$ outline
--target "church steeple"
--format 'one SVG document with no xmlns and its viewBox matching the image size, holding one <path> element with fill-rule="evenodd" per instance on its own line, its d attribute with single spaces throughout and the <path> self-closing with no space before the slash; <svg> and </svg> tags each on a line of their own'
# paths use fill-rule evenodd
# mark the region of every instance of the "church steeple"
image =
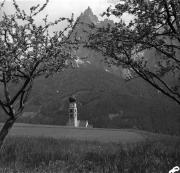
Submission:
<svg viewBox="0 0 180 173">
<path fill-rule="evenodd" d="M 78 127 L 77 112 L 77 108 L 76 99 L 74 97 L 70 97 L 69 100 L 69 110 L 68 108 L 69 114 L 69 119 L 68 124 L 69 126 Z"/>
</svg>

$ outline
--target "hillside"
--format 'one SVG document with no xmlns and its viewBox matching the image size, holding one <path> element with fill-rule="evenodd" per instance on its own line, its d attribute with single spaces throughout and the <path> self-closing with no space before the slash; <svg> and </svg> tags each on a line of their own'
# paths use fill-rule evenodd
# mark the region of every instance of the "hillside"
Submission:
<svg viewBox="0 0 180 173">
<path fill-rule="evenodd" d="M 126 82 L 121 78 L 91 65 L 89 68 L 81 66 L 79 69 L 70 70 L 61 74 L 55 76 L 46 80 L 42 79 L 37 80 L 34 87 L 30 101 L 20 122 L 24 122 L 65 125 L 68 118 L 68 98 L 72 95 L 76 95 L 78 102 L 78 107 L 79 119 L 89 120 L 90 124 L 93 124 L 94 127 L 115 128 L 133 128 L 166 133 L 179 133 L 179 115 L 180 109 L 172 102 L 168 100 L 163 96 L 159 96 L 157 92 L 141 79 L 133 80 L 129 82 Z"/>
<path fill-rule="evenodd" d="M 78 119 L 87 120 L 95 127 L 112 128 L 132 128 L 171 134 L 180 134 L 180 107 L 166 97 L 159 93 L 143 80 L 138 78 L 128 81 L 124 81 L 123 76 L 127 74 L 121 69 L 107 67 L 102 61 L 103 56 L 95 51 L 81 47 L 77 52 L 78 57 L 86 57 L 86 59 L 79 63 L 79 67 L 75 69 L 69 69 L 48 79 L 40 78 L 35 81 L 32 93 L 27 106 L 22 117 L 18 121 L 20 122 L 48 124 L 65 125 L 68 119 L 68 99 L 71 95 L 75 95 L 78 101 Z M 97 19 L 93 14 L 89 7 L 85 12 L 81 14 L 81 20 L 89 23 L 94 21 L 97 23 Z M 80 36 L 86 38 L 86 33 L 82 32 L 86 27 L 79 25 L 74 32 Z M 1 116 L 1 121 L 3 121 L 5 117 Z M 105 23 L 111 22 L 106 20 Z M 17 85 L 12 88 L 15 89 Z"/>
</svg>

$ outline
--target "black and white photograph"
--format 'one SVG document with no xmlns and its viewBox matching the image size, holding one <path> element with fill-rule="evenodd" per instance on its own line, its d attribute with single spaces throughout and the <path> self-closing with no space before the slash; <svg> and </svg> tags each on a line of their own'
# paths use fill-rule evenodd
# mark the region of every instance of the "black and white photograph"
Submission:
<svg viewBox="0 0 180 173">
<path fill-rule="evenodd" d="M 180 173 L 180 0 L 0 0 L 0 173 Z"/>
</svg>

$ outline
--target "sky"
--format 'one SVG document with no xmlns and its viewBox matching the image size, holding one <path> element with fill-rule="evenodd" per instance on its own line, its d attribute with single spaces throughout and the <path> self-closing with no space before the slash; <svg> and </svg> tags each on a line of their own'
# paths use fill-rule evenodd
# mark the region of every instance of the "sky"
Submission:
<svg viewBox="0 0 180 173">
<path fill-rule="evenodd" d="M 101 13 L 106 10 L 106 8 L 110 5 L 113 0 L 50 0 L 47 7 L 46 8 L 42 14 L 43 15 L 48 14 L 50 19 L 55 19 L 62 16 L 66 17 L 71 16 L 72 13 L 74 13 L 75 17 L 79 16 L 81 12 L 82 12 L 89 7 L 91 7 L 92 11 L 98 16 L 100 16 Z M 46 1 L 44 0 L 16 0 L 22 9 L 28 10 L 32 5 L 35 5 L 39 3 L 42 4 Z M 12 5 L 12 0 L 6 0 L 5 7 L 6 8 L 6 12 L 13 12 Z"/>
<path fill-rule="evenodd" d="M 92 9 L 93 13 L 101 20 L 103 20 L 103 17 L 102 19 L 101 15 L 110 5 L 112 5 L 120 0 L 49 0 L 49 2 L 47 6 L 42 13 L 38 16 L 37 15 L 37 20 L 38 22 L 42 22 L 42 18 L 45 17 L 46 14 L 48 14 L 48 19 L 49 21 L 53 21 L 59 18 L 60 17 L 71 17 L 72 13 L 74 13 L 74 17 L 76 18 L 77 17 L 84 11 L 88 8 L 88 6 Z M 24 9 L 27 13 L 32 5 L 42 4 L 45 3 L 46 0 L 16 0 L 16 1 L 19 5 L 21 9 Z M 14 8 L 12 5 L 13 0 L 6 0 L 5 6 L 4 10 L 5 8 L 6 13 L 12 13 L 14 12 Z M 123 18 L 128 21 L 130 17 L 127 15 Z M 0 0 L 1 3 L 3 1 L 1 0 Z M 114 18 L 109 18 L 112 19 Z"/>
</svg>

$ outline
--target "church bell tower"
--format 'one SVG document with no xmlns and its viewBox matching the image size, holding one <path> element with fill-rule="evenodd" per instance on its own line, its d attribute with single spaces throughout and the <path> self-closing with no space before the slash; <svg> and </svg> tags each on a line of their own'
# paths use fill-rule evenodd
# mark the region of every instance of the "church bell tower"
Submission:
<svg viewBox="0 0 180 173">
<path fill-rule="evenodd" d="M 69 114 L 69 120 L 68 124 L 69 126 L 78 127 L 77 112 L 77 108 L 76 99 L 74 97 L 70 97 L 69 100 L 69 110 L 68 108 Z"/>
</svg>

